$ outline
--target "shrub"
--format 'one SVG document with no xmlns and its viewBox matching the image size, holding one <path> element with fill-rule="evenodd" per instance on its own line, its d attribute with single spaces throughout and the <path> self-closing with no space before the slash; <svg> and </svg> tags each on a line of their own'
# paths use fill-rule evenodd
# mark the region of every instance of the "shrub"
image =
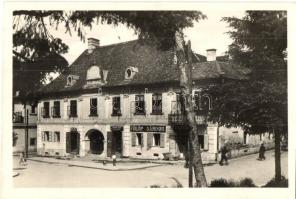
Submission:
<svg viewBox="0 0 296 199">
<path fill-rule="evenodd" d="M 210 187 L 235 187 L 235 184 L 233 180 L 227 180 L 223 178 L 219 178 L 221 179 L 216 179 L 212 181 L 211 182 Z"/>
<path fill-rule="evenodd" d="M 216 179 L 212 181 L 211 182 L 210 187 L 256 187 L 256 186 L 251 178 L 244 178 L 239 181 L 227 180 L 223 178 L 219 178 L 221 179 Z"/>
<path fill-rule="evenodd" d="M 281 181 L 278 182 L 274 179 L 276 178 L 272 178 L 268 183 L 267 181 L 267 184 L 262 187 L 288 187 L 288 179 L 287 179 L 283 176 L 282 175 Z"/>
<path fill-rule="evenodd" d="M 256 187 L 256 186 L 251 178 L 243 178 L 245 179 L 241 179 L 238 185 L 238 187 Z"/>
</svg>

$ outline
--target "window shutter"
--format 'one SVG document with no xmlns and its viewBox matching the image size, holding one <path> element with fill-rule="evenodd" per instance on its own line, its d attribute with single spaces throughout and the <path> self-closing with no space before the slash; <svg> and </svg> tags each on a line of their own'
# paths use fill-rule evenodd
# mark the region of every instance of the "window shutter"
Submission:
<svg viewBox="0 0 296 199">
<path fill-rule="evenodd" d="M 204 150 L 209 150 L 209 138 L 208 134 L 204 134 Z"/>
<path fill-rule="evenodd" d="M 165 135 L 166 134 L 162 133 L 160 135 L 160 147 L 163 148 L 165 147 Z"/>
<path fill-rule="evenodd" d="M 41 132 L 42 140 L 43 141 L 45 141 L 45 134 L 44 136 L 45 132 Z"/>
<path fill-rule="evenodd" d="M 53 132 L 50 131 L 49 134 L 49 142 L 52 142 L 53 140 Z"/>
<path fill-rule="evenodd" d="M 142 132 L 141 135 L 141 146 L 144 147 L 144 136 Z"/>
<path fill-rule="evenodd" d="M 70 135 L 70 132 L 66 132 L 66 153 L 70 153 L 71 151 Z"/>
<path fill-rule="evenodd" d="M 147 147 L 150 148 L 152 147 L 153 143 L 153 134 L 151 133 L 147 133 Z"/>
<path fill-rule="evenodd" d="M 136 133 L 133 133 L 131 134 L 132 138 L 132 146 L 136 146 Z"/>
</svg>

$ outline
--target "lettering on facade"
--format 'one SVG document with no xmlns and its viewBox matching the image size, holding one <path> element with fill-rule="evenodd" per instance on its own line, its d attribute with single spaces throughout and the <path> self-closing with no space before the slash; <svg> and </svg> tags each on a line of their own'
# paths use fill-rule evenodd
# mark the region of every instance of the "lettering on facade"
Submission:
<svg viewBox="0 0 296 199">
<path fill-rule="evenodd" d="M 166 126 L 150 125 L 131 125 L 130 127 L 130 131 L 133 132 L 166 132 Z"/>
<path fill-rule="evenodd" d="M 111 131 L 122 131 L 123 129 L 123 127 L 121 126 L 111 126 L 110 129 L 111 127 Z"/>
</svg>

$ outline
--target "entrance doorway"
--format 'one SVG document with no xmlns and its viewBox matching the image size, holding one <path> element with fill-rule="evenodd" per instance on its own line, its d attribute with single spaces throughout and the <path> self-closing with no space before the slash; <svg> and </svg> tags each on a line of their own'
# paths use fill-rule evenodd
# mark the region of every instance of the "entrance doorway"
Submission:
<svg viewBox="0 0 296 199">
<path fill-rule="evenodd" d="M 114 154 L 121 156 L 122 154 L 122 143 L 123 145 L 122 138 L 122 131 L 111 131 L 107 133 L 107 156 L 110 157 Z"/>
<path fill-rule="evenodd" d="M 103 153 L 104 149 L 104 138 L 103 134 L 99 131 L 95 129 L 91 129 L 93 130 L 89 130 L 86 135 L 88 137 L 89 141 L 89 153 L 94 154 L 95 154 L 99 155 Z"/>
<path fill-rule="evenodd" d="M 71 131 L 66 133 L 66 152 L 68 153 L 79 154 L 80 140 L 80 134 L 76 131 Z"/>
</svg>

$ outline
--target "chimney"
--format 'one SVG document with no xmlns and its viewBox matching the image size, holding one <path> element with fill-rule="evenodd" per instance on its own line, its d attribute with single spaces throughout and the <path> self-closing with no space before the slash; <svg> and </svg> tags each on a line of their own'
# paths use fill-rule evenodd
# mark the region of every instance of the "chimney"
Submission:
<svg viewBox="0 0 296 199">
<path fill-rule="evenodd" d="M 216 49 L 208 49 L 206 50 L 207 52 L 207 61 L 216 61 Z"/>
<path fill-rule="evenodd" d="M 88 38 L 88 53 L 92 53 L 94 49 L 98 48 L 100 45 L 100 40 L 93 38 Z"/>
</svg>

